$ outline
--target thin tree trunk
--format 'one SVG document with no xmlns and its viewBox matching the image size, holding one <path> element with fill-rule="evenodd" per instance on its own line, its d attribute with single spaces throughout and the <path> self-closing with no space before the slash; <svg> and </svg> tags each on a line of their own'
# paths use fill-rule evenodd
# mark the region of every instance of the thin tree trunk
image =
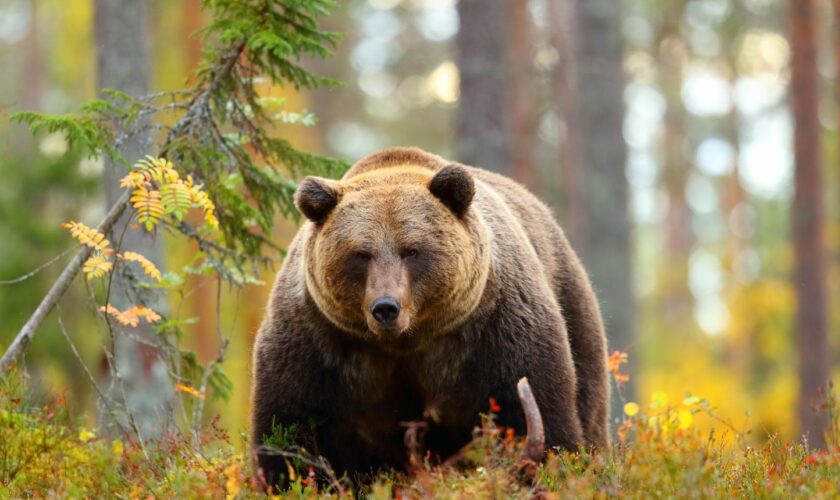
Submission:
<svg viewBox="0 0 840 500">
<path fill-rule="evenodd" d="M 835 120 L 840 121 L 840 0 L 833 0 L 834 34 L 834 42 L 833 47 L 835 66 L 835 95 L 837 114 Z M 836 203 L 840 206 L 840 148 L 837 148 L 837 156 L 835 160 L 835 167 L 837 171 L 838 182 L 836 185 Z M 836 266 L 840 265 L 840 233 L 835 244 L 835 251 L 833 255 L 833 260 Z M 840 296 L 834 298 L 835 304 L 834 308 L 840 308 Z M 834 221 L 840 227 L 840 216 Z M 840 125 L 836 125 L 839 129 Z"/>
<path fill-rule="evenodd" d="M 507 62 L 508 89 L 507 112 L 509 116 L 511 155 L 510 171 L 514 179 L 533 189 L 535 176 L 533 158 L 534 143 L 533 139 L 536 126 L 537 111 L 535 105 L 535 93 L 533 64 L 534 50 L 533 35 L 529 9 L 530 0 L 508 0 L 506 7 L 507 33 L 509 50 Z"/>
<path fill-rule="evenodd" d="M 21 91 L 23 108 L 28 109 L 42 111 L 42 100 L 44 93 L 44 61 L 40 47 L 38 18 L 39 2 L 35 0 L 30 0 L 31 18 L 30 26 L 23 44 L 24 51 L 22 83 Z"/>
<path fill-rule="evenodd" d="M 632 232 L 628 206 L 628 187 L 625 174 L 626 146 L 623 137 L 624 100 L 624 77 L 622 64 L 623 48 L 620 23 L 621 9 L 613 0 L 576 0 L 576 17 L 578 32 L 576 54 L 579 72 L 578 98 L 580 117 L 579 123 L 582 164 L 586 166 L 585 198 L 586 202 L 586 221 L 589 235 L 586 253 L 582 255 L 599 297 L 611 347 L 625 351 L 634 347 L 636 340 L 632 263 Z M 636 357 L 631 354 L 628 369 L 632 380 L 626 387 L 625 396 L 634 400 L 635 394 Z M 620 404 L 613 404 L 613 416 L 621 416 Z"/>
<path fill-rule="evenodd" d="M 150 1 L 144 0 L 95 0 L 95 38 L 97 50 L 97 74 L 99 88 L 113 88 L 134 96 L 144 96 L 150 94 L 150 78 L 151 68 L 148 25 Z M 171 394 L 166 370 L 158 368 L 161 362 L 156 351 L 121 334 L 127 327 L 112 325 L 116 331 L 114 351 L 117 357 L 115 367 L 117 380 L 113 380 L 115 394 L 125 395 L 127 408 L 145 435 L 150 435 L 156 428 L 158 433 L 169 424 L 168 402 Z M 128 227 L 122 239 L 121 251 L 129 250 L 140 253 L 154 262 L 159 268 L 163 269 L 163 250 L 161 242 Z M 131 163 L 151 152 L 153 145 L 151 134 L 147 129 L 125 139 L 120 148 L 120 153 Z M 121 310 L 136 304 L 140 301 L 125 275 L 117 271 L 115 274 L 110 303 Z M 123 167 L 108 161 L 104 173 L 104 187 L 107 206 L 111 207 L 122 194 L 118 181 L 126 172 Z M 126 213 L 116 224 L 116 235 L 130 224 L 130 214 Z M 146 324 L 129 330 L 135 335 L 154 335 Z M 160 311 L 164 304 L 156 302 L 154 298 L 145 298 L 148 305 Z"/>
<path fill-rule="evenodd" d="M 826 414 L 814 412 L 813 406 L 818 400 L 820 387 L 824 388 L 829 376 L 830 363 L 827 336 L 827 303 L 825 249 L 820 137 L 821 131 L 818 119 L 819 79 L 816 62 L 816 0 L 791 0 L 790 5 L 792 60 L 791 98 L 795 125 L 794 136 L 795 171 L 794 178 L 795 186 L 792 219 L 795 260 L 794 278 L 797 296 L 796 325 L 800 383 L 798 409 L 801 431 L 813 446 L 825 446 L 823 434 L 827 426 Z"/>
<path fill-rule="evenodd" d="M 568 1 L 548 1 L 550 28 L 550 42 L 558 54 L 558 60 L 552 75 L 552 89 L 559 114 L 563 122 L 562 135 L 558 138 L 560 179 L 562 198 L 561 212 L 564 230 L 578 254 L 587 254 L 587 239 L 584 209 L 583 191 L 585 171 L 582 164 L 580 146 L 579 122 L 580 118 L 576 94 L 578 90 L 574 43 L 576 36 L 573 7 Z"/>
<path fill-rule="evenodd" d="M 191 343 L 202 363 L 208 363 L 218 356 L 219 341 L 217 333 L 216 292 L 217 278 L 213 276 L 201 275 L 188 275 L 186 279 L 186 289 L 191 291 L 188 306 L 191 316 L 197 318 L 197 323 L 187 330 L 191 332 Z M 201 0 L 184 0 L 181 7 L 182 11 L 182 32 L 184 52 L 184 61 L 186 73 L 191 74 L 197 69 L 201 56 L 201 39 L 194 34 L 202 27 L 202 17 Z M 199 250 L 196 242 L 188 241 L 189 251 L 192 255 Z M 192 214 L 187 217 L 195 217 L 197 221 L 202 215 Z"/>
<path fill-rule="evenodd" d="M 684 0 L 671 0 L 666 8 L 661 32 L 657 43 L 660 72 L 660 83 L 666 101 L 663 178 L 664 186 L 668 195 L 668 210 L 665 220 L 665 240 L 667 270 L 664 283 L 666 292 L 664 314 L 668 328 L 680 328 L 691 321 L 693 302 L 688 285 L 688 261 L 694 242 L 691 223 L 692 215 L 685 194 L 686 185 L 691 166 L 685 155 L 686 131 L 686 113 L 682 98 L 684 64 L 687 58 L 687 48 L 680 33 L 684 10 Z"/>
<path fill-rule="evenodd" d="M 510 174 L 511 151 L 509 137 L 508 117 L 504 107 L 507 97 L 506 79 L 505 0 L 460 0 L 457 5 L 460 22 L 460 27 L 456 39 L 456 59 L 460 74 L 460 96 L 456 119 L 456 131 L 458 140 L 455 150 L 459 161 L 502 173 Z"/>
</svg>

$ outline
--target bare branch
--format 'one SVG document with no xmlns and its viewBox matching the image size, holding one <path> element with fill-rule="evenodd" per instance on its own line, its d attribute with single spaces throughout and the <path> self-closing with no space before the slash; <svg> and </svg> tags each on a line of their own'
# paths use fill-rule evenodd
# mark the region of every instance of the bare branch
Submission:
<svg viewBox="0 0 840 500">
<path fill-rule="evenodd" d="M 530 460 L 536 462 L 541 461 L 545 450 L 545 438 L 542 418 L 527 377 L 522 377 L 517 384 L 517 390 L 523 409 L 526 421 L 527 429 L 527 433 L 526 444 L 521 457 L 524 460 Z"/>
<path fill-rule="evenodd" d="M 69 287 L 75 277 L 80 271 L 84 263 L 93 251 L 89 246 L 83 246 L 63 271 L 29 319 L 21 329 L 0 360 L 0 374 L 5 374 L 11 369 L 15 361 L 25 349 L 38 329 L 42 324 L 50 312 Z M 101 234 L 108 234 L 128 205 L 129 195 L 127 191 L 111 208 L 97 229 Z"/>
<path fill-rule="evenodd" d="M 28 280 L 66 255 L 70 251 L 69 250 L 65 250 L 45 263 L 33 270 L 17 278 L 9 280 L 0 280 L 0 285 L 7 285 L 19 283 Z"/>
</svg>

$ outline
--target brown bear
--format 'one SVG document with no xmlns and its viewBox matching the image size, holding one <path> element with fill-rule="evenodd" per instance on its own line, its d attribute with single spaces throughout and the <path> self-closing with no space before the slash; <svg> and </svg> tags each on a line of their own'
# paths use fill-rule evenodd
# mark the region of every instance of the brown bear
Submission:
<svg viewBox="0 0 840 500">
<path fill-rule="evenodd" d="M 335 470 L 366 474 L 382 467 L 404 468 L 408 456 L 404 442 L 405 422 L 425 419 L 429 424 L 423 443 L 433 457 L 446 458 L 466 444 L 492 396 L 500 407 L 498 423 L 524 435 L 526 422 L 515 391 L 517 380 L 527 375 L 544 421 L 546 444 L 567 449 L 608 444 L 609 387 L 606 366 L 606 340 L 597 302 L 585 272 L 548 208 L 517 183 L 497 174 L 448 161 L 415 148 L 393 148 L 360 159 L 339 181 L 313 177 L 302 179 L 294 198 L 299 211 L 308 219 L 291 244 L 277 279 L 254 348 L 252 443 L 258 450 L 270 434 L 284 428 L 297 431 L 297 443 L 329 460 Z M 270 482 L 287 467 L 274 456 L 257 453 Z"/>
</svg>

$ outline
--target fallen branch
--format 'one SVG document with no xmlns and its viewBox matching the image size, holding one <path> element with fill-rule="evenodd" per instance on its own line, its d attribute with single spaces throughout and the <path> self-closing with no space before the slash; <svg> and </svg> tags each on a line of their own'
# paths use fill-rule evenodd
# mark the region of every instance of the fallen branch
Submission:
<svg viewBox="0 0 840 500">
<path fill-rule="evenodd" d="M 522 377 L 517 384 L 517 390 L 526 420 L 527 430 L 526 444 L 521 456 L 521 460 L 526 461 L 541 462 L 545 449 L 545 438 L 542 418 L 527 377 Z"/>
<path fill-rule="evenodd" d="M 18 333 L 0 360 L 0 374 L 5 374 L 11 369 L 15 361 L 25 349 L 38 329 L 66 291 L 90 255 L 93 249 L 88 246 L 82 246 L 75 256 L 62 272 L 32 315 Z M 127 191 L 112 207 L 97 228 L 100 233 L 105 234 L 109 233 L 112 228 L 128 205 L 129 201 L 129 195 Z"/>
</svg>

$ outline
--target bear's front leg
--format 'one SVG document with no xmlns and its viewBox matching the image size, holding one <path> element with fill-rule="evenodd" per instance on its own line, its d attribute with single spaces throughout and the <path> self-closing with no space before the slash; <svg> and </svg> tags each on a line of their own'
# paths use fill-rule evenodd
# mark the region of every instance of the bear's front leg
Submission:
<svg viewBox="0 0 840 500">
<path fill-rule="evenodd" d="M 312 347 L 300 341 L 300 337 L 263 328 L 257 338 L 254 352 L 253 367 L 252 414 L 251 447 L 257 458 L 257 465 L 262 469 L 267 485 L 277 487 L 285 483 L 287 471 L 286 459 L 278 454 L 277 450 L 288 451 L 301 448 L 314 455 L 318 453 L 315 435 L 317 425 L 327 418 L 322 403 L 329 396 L 327 388 L 322 383 L 327 377 Z"/>
</svg>

